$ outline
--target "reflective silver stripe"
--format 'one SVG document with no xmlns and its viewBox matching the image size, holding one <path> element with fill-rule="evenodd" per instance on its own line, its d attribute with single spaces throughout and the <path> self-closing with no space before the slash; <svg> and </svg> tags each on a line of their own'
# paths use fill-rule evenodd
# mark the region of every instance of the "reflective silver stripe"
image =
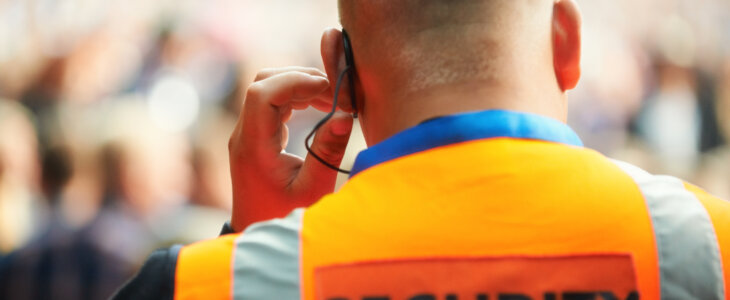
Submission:
<svg viewBox="0 0 730 300">
<path fill-rule="evenodd" d="M 653 225 L 659 260 L 661 299 L 692 299 L 705 300 L 724 299 L 723 272 L 718 243 L 711 220 L 705 208 L 691 192 L 685 189 L 683 182 L 678 179 L 667 176 L 655 176 L 624 162 L 614 161 L 621 169 L 632 177 L 639 187 L 645 199 Z"/>
<path fill-rule="evenodd" d="M 304 210 L 298 209 L 285 218 L 251 225 L 236 241 L 233 266 L 233 293 L 234 299 L 257 300 L 280 299 L 284 300 L 293 299 L 300 299 L 299 256 L 300 243 L 299 238 Z"/>
</svg>

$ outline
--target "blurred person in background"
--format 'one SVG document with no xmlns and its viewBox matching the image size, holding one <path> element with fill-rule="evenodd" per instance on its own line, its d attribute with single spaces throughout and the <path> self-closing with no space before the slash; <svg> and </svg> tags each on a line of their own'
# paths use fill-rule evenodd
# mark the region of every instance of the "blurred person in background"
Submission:
<svg viewBox="0 0 730 300">
<path fill-rule="evenodd" d="M 205 113 L 201 118 L 200 124 L 196 130 L 193 153 L 194 187 L 192 194 L 192 203 L 204 207 L 216 208 L 226 211 L 230 211 L 232 203 L 229 161 L 228 157 L 227 146 L 231 131 L 235 128 L 235 117 L 223 110 L 212 110 Z"/>
<path fill-rule="evenodd" d="M 699 161 L 701 130 L 701 119 L 699 103 L 696 93 L 696 87 L 697 83 L 692 70 L 671 64 L 662 64 L 657 68 L 658 80 L 656 90 L 647 102 L 643 114 L 639 120 L 639 127 L 643 136 L 649 143 L 651 151 L 655 153 L 662 168 L 673 174 L 679 174 L 685 178 L 690 178 Z"/>
<path fill-rule="evenodd" d="M 690 25 L 686 20 L 677 16 L 670 16 L 664 20 L 659 31 L 653 56 L 653 81 L 641 111 L 637 116 L 636 124 L 638 132 L 647 143 L 649 152 L 656 154 L 654 158 L 656 165 L 654 171 L 667 173 L 694 180 L 699 180 L 697 171 L 701 166 L 706 153 L 713 151 L 723 145 L 724 141 L 721 134 L 718 119 L 718 94 L 717 83 L 711 74 L 718 74 L 723 71 L 716 66 L 708 67 L 701 64 L 695 39 L 692 35 Z"/>
<path fill-rule="evenodd" d="M 104 189 L 102 201 L 94 210 L 94 204 L 71 198 L 82 194 L 70 184 L 72 179 L 85 174 L 75 174 L 74 166 L 83 166 L 74 162 L 74 155 L 85 153 L 80 147 L 84 141 L 75 138 L 74 152 L 70 152 L 68 147 L 54 147 L 43 151 L 42 185 L 48 209 L 46 216 L 33 218 L 41 228 L 29 244 L 13 252 L 0 263 L 0 299 L 106 299 L 133 271 L 150 251 L 161 246 L 177 243 L 189 243 L 209 236 L 209 232 L 216 230 L 224 214 L 219 211 L 185 205 L 189 199 L 191 180 L 189 142 L 184 134 L 177 132 L 166 132 L 151 121 L 146 103 L 133 98 L 124 100 L 95 111 L 102 117 L 80 123 L 103 129 L 104 135 L 101 157 Z M 78 223 L 85 218 L 79 211 L 89 210 L 88 204 L 94 212 L 89 221 Z M 78 129 L 72 121 L 63 121 L 64 130 Z M 64 131 L 61 135 L 69 138 L 79 134 Z M 5 227 L 9 229 L 19 228 L 13 224 Z M 76 117 L 84 115 L 75 111 Z"/>
<path fill-rule="evenodd" d="M 103 151 L 105 187 L 104 196 L 104 206 L 100 212 L 99 221 L 93 226 L 98 238 L 105 240 L 109 250 L 127 258 L 130 263 L 139 263 L 149 251 L 163 245 L 182 242 L 188 242 L 205 237 L 218 226 L 214 220 L 212 224 L 205 221 L 207 214 L 198 218 L 194 207 L 187 205 L 190 199 L 193 175 L 191 165 L 191 153 L 190 142 L 185 132 L 172 132 L 160 127 L 154 122 L 148 109 L 148 104 L 133 97 L 112 105 L 105 117 L 105 129 L 106 135 Z M 209 212 L 215 216 L 222 213 Z"/>
<path fill-rule="evenodd" d="M 730 199 L 730 146 L 726 145 L 725 146 L 715 150 L 705 157 L 699 177 L 705 187 L 717 191 L 717 194 Z M 716 114 L 720 124 L 720 129 L 726 141 L 730 141 L 730 57 L 728 57 L 722 67 L 717 86 L 717 90 L 718 100 Z"/>
<path fill-rule="evenodd" d="M 44 153 L 42 163 L 42 185 L 49 213 L 42 218 L 35 219 L 42 227 L 30 243 L 12 253 L 0 262 L 0 298 L 5 299 L 104 299 L 110 296 L 117 285 L 124 281 L 134 268 L 134 264 L 130 264 L 114 253 L 107 251 L 96 237 L 90 232 L 94 227 L 76 228 L 63 214 L 61 208 L 63 192 L 73 173 L 71 156 L 64 148 L 52 148 Z"/>
<path fill-rule="evenodd" d="M 647 78 L 643 74 L 640 52 L 632 48 L 632 44 L 620 38 L 616 28 L 607 28 L 605 32 L 601 32 L 596 29 L 586 25 L 584 29 L 586 33 L 585 54 L 598 56 L 602 59 L 588 59 L 584 63 L 581 83 L 571 95 L 571 100 L 569 104 L 569 124 L 574 127 L 585 143 L 593 149 L 612 156 L 622 155 L 631 139 L 628 128 L 633 117 L 640 107 L 645 91 Z"/>
<path fill-rule="evenodd" d="M 125 42 L 142 39 L 144 35 L 119 39 L 120 31 L 111 26 L 102 26 L 79 40 L 77 47 L 47 60 L 22 94 L 23 103 L 35 113 L 40 146 L 36 145 L 36 132 L 30 122 L 23 119 L 23 111 L 18 104 L 4 101 L 0 110 L 0 158 L 4 163 L 0 203 L 0 238 L 3 253 L 16 250 L 0 263 L 0 299 L 104 299 L 130 275 L 152 249 L 176 243 L 187 243 L 209 237 L 226 217 L 230 200 L 205 198 L 197 205 L 188 205 L 192 188 L 190 146 L 186 131 L 192 127 L 199 99 L 188 97 L 187 118 L 181 121 L 175 117 L 181 115 L 177 88 L 196 90 L 202 100 L 214 103 L 226 95 L 233 67 L 227 56 L 211 54 L 205 49 L 213 49 L 201 39 L 196 41 L 177 38 L 174 48 L 164 42 L 151 45 L 150 53 L 156 53 L 160 46 L 167 54 L 163 57 L 151 56 L 147 70 L 151 74 L 144 84 L 129 82 L 131 73 L 135 79 L 146 77 L 136 74 L 139 59 Z M 222 117 L 213 126 L 204 126 L 201 143 L 225 144 L 233 124 Z M 214 186 L 210 164 L 221 165 L 219 152 L 206 152 L 201 174 L 210 188 L 200 196 L 220 197 L 220 184 Z M 44 153 L 43 183 L 37 183 L 32 171 L 37 163 L 37 151 Z M 42 184 L 46 202 L 29 207 L 30 190 L 39 190 Z M 190 81 L 185 65 L 192 65 L 194 75 L 207 74 L 212 77 Z M 222 69 L 222 76 L 216 76 L 200 68 Z M 224 150 L 224 172 L 227 176 L 227 155 Z M 226 179 L 222 188 L 229 192 L 230 182 Z M 222 132 L 223 143 L 214 137 Z"/>
<path fill-rule="evenodd" d="M 7 253 L 25 244 L 39 224 L 37 222 L 42 214 L 41 204 L 39 200 L 40 196 L 38 153 L 38 143 L 30 113 L 16 102 L 0 99 L 0 254 Z"/>
<path fill-rule="evenodd" d="M 328 28 L 322 36 L 321 49 L 325 72 L 312 68 L 290 67 L 262 70 L 248 89 L 238 123 L 229 144 L 233 199 L 232 215 L 219 238 L 185 246 L 175 246 L 154 252 L 136 276 L 120 290 L 115 299 L 469 299 L 730 299 L 730 208 L 730 204 L 674 177 L 654 176 L 628 163 L 612 160 L 585 147 L 567 123 L 567 92 L 577 85 L 581 72 L 582 16 L 575 1 L 466 0 L 462 1 L 373 0 L 339 2 L 341 22 L 351 39 L 342 31 Z M 325 111 L 338 104 L 318 128 L 308 156 L 303 159 L 286 153 L 291 112 L 312 106 Z M 694 114 L 675 107 L 693 107 L 692 81 L 684 74 L 667 73 L 661 90 L 674 101 L 654 122 L 665 131 L 667 115 Z M 337 192 L 333 191 L 338 170 L 350 136 L 353 114 L 357 114 L 369 148 L 359 154 L 346 184 Z M 693 147 L 700 143 L 691 127 L 681 135 Z M 697 154 L 681 147 L 675 160 Z"/>
</svg>

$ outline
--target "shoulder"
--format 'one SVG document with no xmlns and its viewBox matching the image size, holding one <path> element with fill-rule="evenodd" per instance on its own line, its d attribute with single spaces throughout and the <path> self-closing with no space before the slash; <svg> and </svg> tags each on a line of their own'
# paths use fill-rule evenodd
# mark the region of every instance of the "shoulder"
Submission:
<svg viewBox="0 0 730 300">
<path fill-rule="evenodd" d="M 726 222 L 730 222 L 730 202 L 716 197 L 706 192 L 700 188 L 675 177 L 663 175 L 654 175 L 628 163 L 615 160 L 611 161 L 633 179 L 644 195 L 650 206 L 655 201 L 661 201 L 656 204 L 668 205 L 673 202 L 677 204 L 686 204 L 692 200 L 691 202 L 705 208 L 711 215 L 716 214 L 722 214 L 725 218 Z"/>
<path fill-rule="evenodd" d="M 304 209 L 298 209 L 285 218 L 254 224 L 240 234 L 230 234 L 184 246 L 179 246 L 158 250 L 152 253 L 139 272 L 118 291 L 112 299 L 222 299 L 231 298 L 231 293 L 245 298 L 266 299 L 262 287 L 271 286 L 274 282 L 279 290 L 299 290 L 285 287 L 298 287 L 299 236 Z M 243 289 L 236 282 L 245 282 L 247 288 Z"/>
<path fill-rule="evenodd" d="M 654 229 L 654 234 L 662 272 L 667 272 L 667 282 L 672 282 L 680 286 L 694 286 L 694 291 L 713 291 L 717 294 L 722 295 L 723 277 L 726 285 L 730 284 L 730 270 L 727 266 L 730 259 L 730 202 L 715 197 L 695 186 L 671 176 L 653 175 L 637 167 L 624 162 L 613 161 L 618 167 L 632 178 L 643 195 Z M 710 298 L 710 294 L 705 294 L 701 299 Z M 676 269 L 672 266 L 681 266 Z"/>
<path fill-rule="evenodd" d="M 715 212 L 719 214 L 724 217 L 723 219 L 726 223 L 729 229 L 730 227 L 730 201 L 716 197 L 697 186 L 690 183 L 684 183 L 687 190 L 693 193 L 697 198 L 709 211 Z"/>
<path fill-rule="evenodd" d="M 305 209 L 297 209 L 285 218 L 273 220 L 252 225 L 246 229 L 237 241 L 233 262 L 233 276 L 237 284 L 233 284 L 233 293 L 236 298 L 247 299 L 299 299 L 300 248 L 302 225 Z"/>
<path fill-rule="evenodd" d="M 730 201 L 721 199 L 710 194 L 698 187 L 674 177 L 661 175 L 653 175 L 637 167 L 621 161 L 613 161 L 616 165 L 633 178 L 642 193 L 653 216 L 654 226 L 666 225 L 663 220 L 668 220 L 673 223 L 684 222 L 682 228 L 692 228 L 701 227 L 703 223 L 708 227 L 707 231 L 714 231 L 721 246 L 730 258 Z"/>
<path fill-rule="evenodd" d="M 299 239 L 304 209 L 297 209 L 285 218 L 272 220 L 251 225 L 243 233 L 227 235 L 215 239 L 192 244 L 181 249 L 177 263 L 175 295 L 175 299 L 230 298 L 231 294 L 246 299 L 265 299 L 273 287 L 280 293 L 289 291 L 298 293 L 299 273 Z M 286 294 L 281 294 L 283 299 L 293 298 Z"/>
<path fill-rule="evenodd" d="M 692 184 L 672 176 L 660 175 L 653 175 L 638 167 L 625 162 L 615 160 L 611 160 L 615 165 L 632 178 L 642 191 L 648 197 L 665 197 L 676 196 L 676 193 L 680 193 L 685 196 L 689 196 L 698 200 L 709 210 L 720 210 L 725 211 L 730 210 L 730 202 L 716 197 L 708 193 L 702 189 Z"/>
<path fill-rule="evenodd" d="M 298 244 L 299 235 L 304 209 L 296 209 L 288 217 L 252 224 L 243 233 L 224 235 L 218 238 L 192 244 L 181 249 L 178 261 L 178 276 L 184 276 L 187 271 L 194 273 L 199 268 L 208 268 L 219 265 L 227 267 L 236 266 L 242 262 L 265 259 L 269 256 L 277 256 L 294 253 Z"/>
</svg>

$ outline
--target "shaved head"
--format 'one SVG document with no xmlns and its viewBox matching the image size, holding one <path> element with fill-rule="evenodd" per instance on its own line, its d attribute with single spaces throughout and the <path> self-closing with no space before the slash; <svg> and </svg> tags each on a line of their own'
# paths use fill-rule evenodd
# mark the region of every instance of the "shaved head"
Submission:
<svg viewBox="0 0 730 300">
<path fill-rule="evenodd" d="M 372 144 L 426 119 L 460 112 L 489 109 L 507 109 L 546 115 L 562 121 L 567 118 L 566 91 L 575 87 L 580 76 L 581 15 L 575 0 L 339 0 L 340 22 L 350 37 L 357 73 L 356 91 L 359 95 L 362 128 L 368 143 Z M 337 44 L 334 39 L 325 39 L 331 80 L 337 79 L 334 70 L 342 70 L 344 52 L 341 43 Z"/>
<path fill-rule="evenodd" d="M 550 63 L 550 27 L 552 2 L 544 0 L 339 0 L 341 22 L 352 38 L 354 47 L 362 63 L 384 66 L 379 70 L 372 70 L 378 74 L 387 74 L 397 78 L 390 78 L 388 82 L 397 82 L 399 89 L 417 90 L 464 81 L 491 81 L 496 76 L 506 76 L 505 68 L 536 68 L 532 63 L 526 63 L 525 58 L 537 59 L 544 63 Z"/>
<path fill-rule="evenodd" d="M 529 10 L 533 12 L 539 7 L 551 7 L 551 1 L 545 0 L 366 0 L 340 0 L 339 5 L 341 21 L 344 27 L 357 26 L 361 23 L 368 24 L 373 28 L 379 28 L 396 26 L 405 32 L 466 23 L 496 24 L 505 21 L 511 17 L 515 17 L 514 12 Z"/>
</svg>

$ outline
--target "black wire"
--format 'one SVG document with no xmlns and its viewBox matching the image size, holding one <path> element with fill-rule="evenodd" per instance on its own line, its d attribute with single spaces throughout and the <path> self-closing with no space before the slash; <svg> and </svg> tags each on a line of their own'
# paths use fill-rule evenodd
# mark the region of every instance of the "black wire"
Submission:
<svg viewBox="0 0 730 300">
<path fill-rule="evenodd" d="M 314 153 L 310 147 L 310 143 L 309 142 L 319 128 L 320 128 L 328 121 L 333 117 L 337 109 L 338 103 L 339 94 L 341 87 L 342 82 L 345 76 L 348 75 L 352 68 L 352 66 L 347 66 L 339 76 L 336 85 L 333 99 L 333 103 L 332 110 L 322 119 L 318 122 L 312 130 L 307 136 L 305 140 L 305 147 L 309 154 L 311 155 L 321 163 L 327 167 L 341 173 L 348 174 L 352 173 L 350 171 L 341 169 L 338 167 L 333 165 Z M 350 81 L 353 82 L 352 77 L 350 74 Z M 354 87 L 350 86 L 351 90 Z"/>
</svg>

